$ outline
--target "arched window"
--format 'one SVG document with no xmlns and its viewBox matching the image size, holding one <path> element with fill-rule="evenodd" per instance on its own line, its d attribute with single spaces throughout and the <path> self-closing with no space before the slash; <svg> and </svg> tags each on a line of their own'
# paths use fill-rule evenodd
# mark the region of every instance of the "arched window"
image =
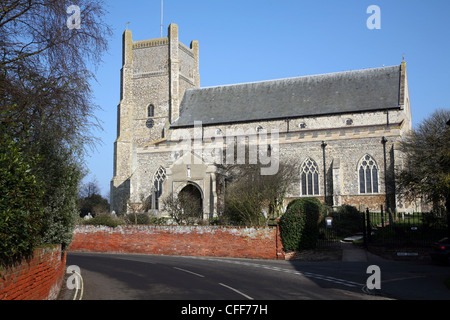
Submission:
<svg viewBox="0 0 450 320">
<path fill-rule="evenodd" d="M 366 154 L 360 161 L 358 166 L 359 182 L 359 189 L 361 194 L 370 194 L 379 192 L 378 177 L 378 168 L 376 163 L 374 159 L 370 155 Z"/>
<path fill-rule="evenodd" d="M 307 158 L 303 163 L 301 167 L 301 195 L 319 195 L 319 173 L 317 164 L 313 159 Z"/>
<path fill-rule="evenodd" d="M 155 209 L 159 210 L 159 199 L 161 195 L 163 190 L 162 187 L 164 181 L 166 177 L 166 173 L 164 168 L 160 167 L 157 171 L 154 176 L 154 184 L 155 204 Z"/>
<path fill-rule="evenodd" d="M 154 117 L 154 108 L 155 108 L 153 104 L 152 104 L 148 106 L 147 112 L 147 116 L 150 117 Z"/>
</svg>

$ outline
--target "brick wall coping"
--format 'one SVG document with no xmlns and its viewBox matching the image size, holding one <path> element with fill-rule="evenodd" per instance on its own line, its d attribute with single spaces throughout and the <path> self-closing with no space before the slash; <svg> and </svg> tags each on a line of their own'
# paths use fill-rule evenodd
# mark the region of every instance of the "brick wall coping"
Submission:
<svg viewBox="0 0 450 320">
<path fill-rule="evenodd" d="M 259 237 L 266 234 L 269 235 L 274 232 L 276 228 L 275 226 L 263 227 L 228 226 L 167 226 L 145 225 L 120 225 L 116 227 L 85 225 L 78 225 L 74 230 L 74 234 L 103 232 L 108 233 L 121 234 L 125 234 L 139 232 L 143 234 L 156 234 L 160 232 L 169 232 L 175 234 L 186 234 L 190 233 L 207 234 L 214 234 L 217 232 L 225 232 L 237 235 L 245 236 L 251 238 Z"/>
</svg>

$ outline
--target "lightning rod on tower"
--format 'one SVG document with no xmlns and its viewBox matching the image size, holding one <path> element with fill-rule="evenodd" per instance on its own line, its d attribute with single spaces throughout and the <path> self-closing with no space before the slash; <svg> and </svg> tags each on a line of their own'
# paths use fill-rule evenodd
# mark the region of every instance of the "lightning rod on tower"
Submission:
<svg viewBox="0 0 450 320">
<path fill-rule="evenodd" d="M 163 36 L 163 0 L 161 0 L 161 39 Z"/>
</svg>

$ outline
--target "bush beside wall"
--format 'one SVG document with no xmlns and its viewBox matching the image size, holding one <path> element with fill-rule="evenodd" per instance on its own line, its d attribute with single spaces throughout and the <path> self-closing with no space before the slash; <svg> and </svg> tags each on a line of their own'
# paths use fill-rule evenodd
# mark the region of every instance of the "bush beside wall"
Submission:
<svg viewBox="0 0 450 320">
<path fill-rule="evenodd" d="M 318 199 L 314 198 L 301 198 L 291 201 L 289 204 L 284 215 L 280 218 L 280 222 L 279 224 L 283 247 L 285 251 L 299 251 L 307 249 L 312 249 L 316 247 L 319 230 L 318 225 L 321 213 L 322 213 L 322 205 Z"/>
</svg>

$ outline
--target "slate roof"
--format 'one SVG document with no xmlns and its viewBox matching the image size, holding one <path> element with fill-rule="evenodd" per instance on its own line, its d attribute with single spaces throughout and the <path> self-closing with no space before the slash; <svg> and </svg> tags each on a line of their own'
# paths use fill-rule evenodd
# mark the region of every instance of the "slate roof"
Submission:
<svg viewBox="0 0 450 320">
<path fill-rule="evenodd" d="M 180 105 L 180 117 L 172 123 L 172 127 L 180 127 L 193 126 L 195 121 L 202 121 L 202 125 L 207 125 L 293 118 L 337 114 L 391 109 L 399 107 L 400 73 L 400 66 L 386 67 L 299 77 L 275 80 L 221 86 L 187 89 Z"/>
</svg>

